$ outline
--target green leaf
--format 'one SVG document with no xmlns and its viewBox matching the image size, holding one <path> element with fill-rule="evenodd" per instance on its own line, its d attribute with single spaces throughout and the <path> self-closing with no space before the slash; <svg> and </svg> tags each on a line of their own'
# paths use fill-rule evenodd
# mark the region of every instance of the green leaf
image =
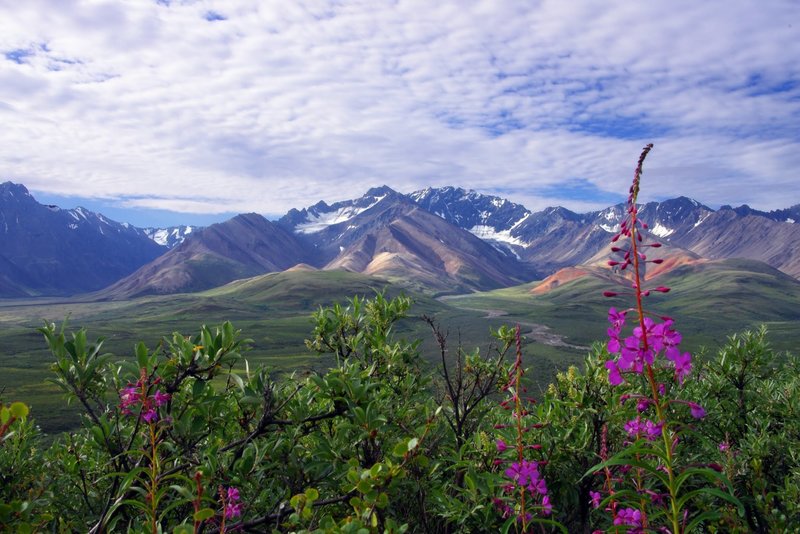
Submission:
<svg viewBox="0 0 800 534">
<path fill-rule="evenodd" d="M 369 480 L 365 479 L 366 480 L 362 480 L 358 483 L 356 488 L 360 493 L 365 494 L 369 492 L 372 488 L 372 485 Z"/>
<path fill-rule="evenodd" d="M 207 520 L 214 517 L 215 513 L 214 509 L 208 508 L 204 508 L 197 511 L 193 514 L 193 519 L 196 521 L 202 521 Z"/>
<path fill-rule="evenodd" d="M 408 450 L 407 445 L 405 442 L 401 442 L 394 446 L 392 453 L 396 456 L 399 457 L 403 457 L 406 453 Z"/>
<path fill-rule="evenodd" d="M 245 391 L 245 386 L 243 380 L 240 376 L 235 373 L 230 373 L 228 376 L 234 381 L 239 389 L 243 392 Z"/>
<path fill-rule="evenodd" d="M 194 529 L 193 525 L 183 524 L 175 527 L 172 532 L 174 534 L 194 534 Z"/>
<path fill-rule="evenodd" d="M 410 452 L 414 450 L 418 445 L 419 441 L 417 437 L 410 439 L 407 445 L 407 450 Z"/>
<path fill-rule="evenodd" d="M 135 349 L 137 361 L 140 369 L 147 368 L 148 360 L 148 352 L 147 348 L 143 342 L 139 342 L 136 346 Z"/>
<path fill-rule="evenodd" d="M 12 415 L 18 418 L 23 419 L 29 414 L 29 410 L 28 406 L 21 402 L 13 402 L 10 406 L 9 410 Z"/>
<path fill-rule="evenodd" d="M 192 386 L 192 394 L 194 398 L 198 398 L 205 392 L 206 382 L 202 380 L 195 380 Z"/>
</svg>

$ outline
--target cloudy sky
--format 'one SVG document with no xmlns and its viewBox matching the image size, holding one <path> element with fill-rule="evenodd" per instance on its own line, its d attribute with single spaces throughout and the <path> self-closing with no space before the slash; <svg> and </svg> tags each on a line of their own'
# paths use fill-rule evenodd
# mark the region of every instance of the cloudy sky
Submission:
<svg viewBox="0 0 800 534">
<path fill-rule="evenodd" d="M 748 204 L 763 210 L 800 203 L 800 5 L 797 0 L 542 1 L 532 0 L 192 1 L 182 0 L 0 0 L 0 181 L 23 182 L 40 201 L 71 207 L 82 205 L 138 226 L 213 222 L 239 212 L 258 212 L 271 217 L 324 200 L 330 202 L 360 196 L 368 187 L 385 184 L 403 193 L 429 186 L 455 185 L 508 198 L 535 210 L 556 204 L 584 212 L 624 199 L 641 146 L 656 143 L 645 167 L 642 200 L 688 195 L 711 206 Z"/>
</svg>

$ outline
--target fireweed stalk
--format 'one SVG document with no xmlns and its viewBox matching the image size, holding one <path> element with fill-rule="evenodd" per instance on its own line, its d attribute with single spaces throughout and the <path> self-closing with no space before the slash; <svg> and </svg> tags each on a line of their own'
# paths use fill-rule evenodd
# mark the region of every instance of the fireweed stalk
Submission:
<svg viewBox="0 0 800 534">
<path fill-rule="evenodd" d="M 151 531 L 155 534 L 159 532 L 158 517 L 158 505 L 162 494 L 159 490 L 159 483 L 161 472 L 159 449 L 161 438 L 161 425 L 169 422 L 165 419 L 160 421 L 158 409 L 170 400 L 170 395 L 159 390 L 158 387 L 160 380 L 151 381 L 146 368 L 141 368 L 140 377 L 136 384 L 130 384 L 120 391 L 120 410 L 124 415 L 138 417 L 139 422 L 144 422 L 148 446 L 141 451 L 148 464 L 146 469 L 145 492 L 146 498 L 145 511 L 150 521 Z M 150 389 L 156 389 L 151 396 Z"/>
<path fill-rule="evenodd" d="M 501 437 L 496 440 L 496 448 L 500 454 L 514 455 L 516 461 L 512 461 L 504 471 L 504 475 L 508 480 L 503 489 L 505 496 L 494 499 L 494 504 L 504 517 L 514 520 L 518 532 L 528 532 L 532 522 L 541 522 L 556 523 L 533 518 L 534 511 L 546 516 L 552 514 L 552 509 L 546 483 L 539 471 L 539 466 L 545 463 L 526 459 L 526 451 L 541 449 L 539 444 L 526 445 L 525 435 L 532 429 L 542 427 L 538 424 L 529 424 L 527 404 L 532 404 L 534 399 L 521 396 L 528 390 L 521 384 L 523 375 L 520 327 L 518 325 L 515 332 L 516 348 L 516 359 L 509 375 L 509 379 L 503 389 L 511 396 L 501 403 L 502 407 L 512 412 L 512 424 L 495 425 L 498 430 L 511 429 L 510 433 L 505 433 L 507 440 Z M 498 460 L 500 464 L 507 463 L 511 460 Z"/>
<path fill-rule="evenodd" d="M 609 265 L 628 275 L 634 301 L 633 308 L 620 311 L 612 307 L 609 311 L 608 351 L 612 358 L 605 363 L 611 385 L 626 388 L 620 399 L 622 403 L 635 402 L 638 415 L 624 425 L 627 447 L 614 457 L 606 459 L 591 472 L 603 471 L 605 500 L 600 492 L 591 492 L 592 503 L 596 508 L 605 504 L 615 529 L 629 527 L 628 533 L 660 529 L 675 534 L 688 531 L 710 516 L 706 513 L 701 514 L 687 527 L 689 515 L 686 498 L 679 495 L 681 487 L 689 478 L 702 477 L 720 484 L 726 482 L 710 469 L 693 467 L 679 470 L 676 455 L 681 433 L 686 427 L 681 425 L 679 412 L 688 410 L 692 418 L 703 419 L 706 411 L 696 403 L 671 398 L 691 372 L 691 355 L 680 351 L 681 334 L 674 329 L 672 318 L 655 315 L 645 310 L 642 300 L 654 292 L 667 293 L 670 289 L 663 286 L 645 287 L 644 270 L 647 263 L 659 264 L 664 260 L 648 258 L 646 251 L 661 247 L 660 243 L 645 241 L 643 232 L 648 226 L 639 220 L 637 202 L 643 163 L 653 145 L 647 144 L 639 157 L 627 202 L 627 212 L 618 232 L 612 239 L 612 251 L 618 258 L 608 261 Z M 630 313 L 634 316 L 634 326 L 630 336 L 623 336 L 623 329 Z M 622 467 L 623 478 L 611 478 L 609 469 L 613 466 Z M 718 497 L 728 498 L 716 488 L 706 490 Z M 621 292 L 605 291 L 604 296 L 617 297 Z M 615 488 L 616 483 L 625 485 L 629 488 Z M 666 522 L 666 528 L 657 524 Z"/>
</svg>

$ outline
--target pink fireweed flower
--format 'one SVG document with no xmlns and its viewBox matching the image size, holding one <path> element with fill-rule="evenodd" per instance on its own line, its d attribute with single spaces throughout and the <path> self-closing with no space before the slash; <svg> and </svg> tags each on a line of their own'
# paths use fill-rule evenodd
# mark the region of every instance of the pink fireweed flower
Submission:
<svg viewBox="0 0 800 534">
<path fill-rule="evenodd" d="M 622 525 L 636 527 L 642 527 L 642 513 L 640 510 L 631 508 L 624 508 L 618 511 L 617 516 L 614 520 L 613 525 Z"/>
<path fill-rule="evenodd" d="M 547 494 L 547 489 L 545 481 L 540 476 L 538 469 L 538 463 L 534 461 L 528 461 L 523 459 L 522 462 L 515 462 L 505 471 L 505 475 L 514 481 L 518 486 L 527 488 L 532 493 L 537 493 L 543 495 Z"/>
<path fill-rule="evenodd" d="M 545 515 L 550 515 L 552 512 L 552 508 L 553 508 L 548 495 L 545 495 L 542 500 L 542 513 Z"/>
<path fill-rule="evenodd" d="M 591 504 L 593 508 L 599 508 L 600 505 L 602 500 L 602 496 L 600 492 L 590 491 Z"/>
<path fill-rule="evenodd" d="M 661 437 L 663 430 L 663 422 L 659 423 L 655 423 L 649 420 L 645 422 L 644 434 L 646 438 L 650 441 L 654 441 L 660 437 Z"/>
<path fill-rule="evenodd" d="M 662 435 L 663 427 L 663 423 L 654 423 L 653 421 L 647 420 L 642 421 L 641 417 L 636 417 L 638 418 L 629 421 L 624 425 L 624 429 L 628 434 L 630 438 L 635 439 L 642 437 L 646 438 L 649 441 L 654 441 Z"/>
<path fill-rule="evenodd" d="M 675 375 L 679 383 L 683 386 L 683 381 L 686 376 L 689 375 L 692 369 L 691 358 L 691 353 L 685 352 L 687 353 L 679 354 L 672 360 L 675 367 Z"/>
<path fill-rule="evenodd" d="M 625 311 L 618 312 L 613 306 L 609 310 L 608 319 L 611 324 L 613 329 L 617 332 L 621 330 L 625 323 L 626 315 Z"/>
<path fill-rule="evenodd" d="M 609 374 L 609 383 L 614 386 L 617 386 L 623 383 L 624 381 L 621 374 L 620 369 L 616 362 L 612 360 L 607 360 L 605 365 L 608 370 Z"/>
<path fill-rule="evenodd" d="M 120 391 L 120 408 L 123 414 L 129 415 L 133 413 L 130 408 L 131 406 L 139 403 L 141 399 L 141 395 L 139 386 L 130 384 Z"/>
<path fill-rule="evenodd" d="M 705 417 L 706 413 L 704 408 L 698 404 L 693 402 L 687 402 L 690 408 L 690 412 L 692 416 L 696 419 L 701 419 Z"/>
<path fill-rule="evenodd" d="M 158 420 L 158 416 L 156 411 L 154 408 L 150 408 L 142 412 L 141 417 L 144 420 L 148 423 L 153 423 Z"/>
<path fill-rule="evenodd" d="M 639 435 L 641 426 L 640 421 L 640 417 L 635 418 L 637 419 L 630 420 L 626 422 L 623 428 L 628 434 L 630 438 L 635 438 Z"/>
<path fill-rule="evenodd" d="M 171 396 L 168 394 L 160 391 L 156 391 L 153 396 L 153 399 L 157 407 L 159 407 L 165 404 L 170 400 Z"/>
<path fill-rule="evenodd" d="M 239 502 L 240 498 L 240 494 L 238 489 L 234 487 L 228 487 L 226 494 L 227 498 L 225 504 L 224 516 L 227 520 L 242 516 L 242 509 L 243 505 Z M 221 487 L 220 492 L 221 494 Z"/>
<path fill-rule="evenodd" d="M 507 450 L 508 448 L 507 444 L 501 439 L 499 437 L 496 441 L 496 448 L 498 452 L 503 452 Z"/>
<path fill-rule="evenodd" d="M 493 503 L 497 509 L 501 512 L 503 518 L 509 518 L 513 513 L 513 509 L 505 502 L 501 499 L 497 498 L 493 498 Z"/>
<path fill-rule="evenodd" d="M 152 396 L 147 396 L 146 392 L 148 388 L 144 370 L 142 370 L 142 378 L 135 384 L 129 384 L 120 390 L 120 411 L 125 415 L 134 415 L 133 407 L 139 406 L 139 417 L 143 420 L 150 424 L 154 423 L 159 420 L 157 408 L 169 401 L 170 395 L 157 390 Z M 157 380 L 152 384 L 158 384 L 161 380 Z"/>
</svg>

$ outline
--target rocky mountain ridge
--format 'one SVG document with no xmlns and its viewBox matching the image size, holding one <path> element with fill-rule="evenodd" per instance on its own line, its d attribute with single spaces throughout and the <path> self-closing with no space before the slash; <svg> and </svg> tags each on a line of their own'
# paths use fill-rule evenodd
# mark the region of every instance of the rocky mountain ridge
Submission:
<svg viewBox="0 0 800 534">
<path fill-rule="evenodd" d="M 239 278 L 288 269 L 301 262 L 318 269 L 343 269 L 399 281 L 437 292 L 461 292 L 507 286 L 548 276 L 563 268 L 593 263 L 604 252 L 624 213 L 623 203 L 583 215 L 558 206 L 535 212 L 506 199 L 453 187 L 429 188 L 404 195 L 386 186 L 371 189 L 356 199 L 293 209 L 274 223 L 257 214 L 245 214 L 207 228 L 139 229 L 80 208 L 69 210 L 38 204 L 23 186 L 8 182 L 0 186 L 0 256 L 0 297 L 10 298 L 41 295 L 65 295 L 96 291 L 108 285 L 101 298 L 126 298 L 139 295 L 194 291 L 223 284 Z M 765 213 L 745 206 L 715 210 L 686 197 L 641 205 L 640 215 L 652 236 L 670 247 L 702 259 L 743 258 L 762 261 L 796 278 L 800 276 L 800 205 Z"/>
</svg>

